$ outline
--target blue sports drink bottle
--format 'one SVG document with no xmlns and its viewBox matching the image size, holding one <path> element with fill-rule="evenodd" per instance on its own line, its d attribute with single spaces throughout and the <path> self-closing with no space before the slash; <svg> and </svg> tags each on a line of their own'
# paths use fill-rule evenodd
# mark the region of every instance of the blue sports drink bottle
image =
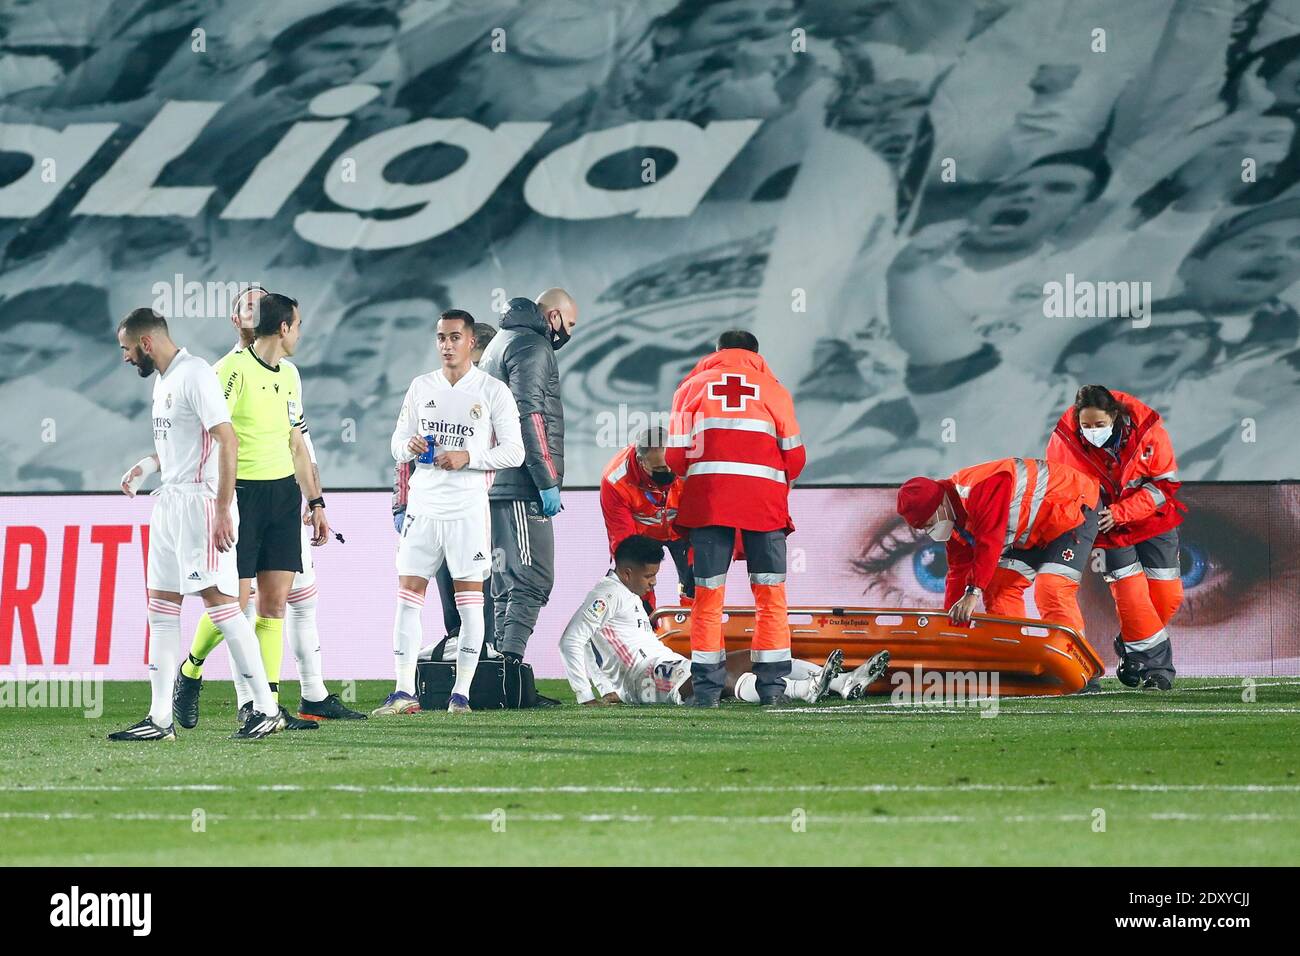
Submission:
<svg viewBox="0 0 1300 956">
<path fill-rule="evenodd" d="M 427 450 L 422 454 L 417 457 L 417 462 L 425 464 L 432 464 L 438 449 L 433 435 L 425 435 L 424 438 L 428 446 Z"/>
</svg>

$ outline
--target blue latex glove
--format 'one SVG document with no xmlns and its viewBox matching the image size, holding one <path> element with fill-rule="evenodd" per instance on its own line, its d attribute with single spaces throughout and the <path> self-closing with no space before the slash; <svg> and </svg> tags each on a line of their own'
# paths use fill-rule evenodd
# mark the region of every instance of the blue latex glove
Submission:
<svg viewBox="0 0 1300 956">
<path fill-rule="evenodd" d="M 403 525 L 406 515 L 406 510 L 393 513 L 393 520 L 395 529 L 399 535 L 402 531 Z"/>
<path fill-rule="evenodd" d="M 548 517 L 553 517 L 561 511 L 561 496 L 559 486 L 549 488 L 541 490 L 539 494 L 542 506 L 543 513 Z"/>
</svg>

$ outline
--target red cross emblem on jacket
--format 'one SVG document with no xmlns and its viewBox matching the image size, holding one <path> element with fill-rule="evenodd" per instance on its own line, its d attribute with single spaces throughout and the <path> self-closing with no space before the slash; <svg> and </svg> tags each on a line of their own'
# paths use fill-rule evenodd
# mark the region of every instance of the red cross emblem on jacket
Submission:
<svg viewBox="0 0 1300 956">
<path fill-rule="evenodd" d="M 721 401 L 724 410 L 738 410 L 743 411 L 750 400 L 758 399 L 760 392 L 758 387 L 749 384 L 743 374 L 725 374 L 720 380 L 709 384 L 708 393 L 710 398 Z"/>
</svg>

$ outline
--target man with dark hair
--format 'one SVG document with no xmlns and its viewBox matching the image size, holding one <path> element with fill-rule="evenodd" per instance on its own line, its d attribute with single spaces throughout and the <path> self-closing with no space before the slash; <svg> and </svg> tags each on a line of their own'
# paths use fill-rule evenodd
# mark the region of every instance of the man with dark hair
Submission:
<svg viewBox="0 0 1300 956">
<path fill-rule="evenodd" d="M 491 572 L 495 619 L 495 647 L 507 657 L 521 662 L 541 608 L 547 603 L 554 581 L 554 538 L 551 520 L 561 510 L 564 422 L 557 360 L 553 354 L 567 343 L 577 322 L 577 305 L 565 290 L 551 287 L 535 300 L 512 298 L 501 323 L 501 330 L 483 355 L 481 367 L 488 374 L 508 384 L 518 406 L 525 451 L 523 465 L 498 472 L 489 493 L 492 512 L 493 549 L 501 556 Z"/>
<path fill-rule="evenodd" d="M 298 667 L 301 695 L 296 719 L 291 716 L 292 729 L 303 729 L 302 721 L 319 721 L 327 719 L 366 719 L 366 715 L 348 708 L 324 684 L 319 632 L 316 623 L 317 588 L 315 566 L 311 555 L 313 528 L 304 521 L 299 534 L 302 567 L 294 576 L 286 598 L 284 633 Z M 188 729 L 197 725 L 203 663 L 222 640 L 222 634 L 206 613 L 197 624 L 189 655 L 182 665 L 176 681 L 174 708 L 180 726 Z M 270 292 L 260 285 L 250 285 L 238 293 L 233 300 L 230 319 L 237 332 L 237 345 L 227 357 L 254 344 L 261 314 L 260 303 Z M 252 688 L 236 668 L 231 670 L 240 715 L 250 709 L 252 698 Z M 320 486 L 318 462 L 303 408 L 300 429 L 315 479 Z M 256 583 L 250 583 L 250 598 L 244 610 L 251 626 L 256 627 Z M 292 366 L 286 357 L 281 366 Z"/>
<path fill-rule="evenodd" d="M 461 619 L 455 600 L 453 581 L 445 562 L 436 573 L 436 584 L 442 608 L 442 615 L 447 638 L 458 638 L 461 627 Z M 414 461 L 401 461 L 395 465 L 392 504 L 393 523 L 397 533 L 401 534 L 405 521 L 410 478 L 414 468 Z M 484 351 L 496 333 L 496 328 L 490 324 L 474 321 L 471 316 L 473 339 L 470 356 L 472 364 L 478 366 Z M 490 584 L 483 591 L 483 616 L 488 625 L 488 636 L 496 618 Z M 443 646 L 444 655 L 450 654 L 454 660 L 455 641 L 447 641 Z M 443 316 L 459 313 L 470 316 L 462 310 L 448 310 Z M 485 642 L 495 651 L 493 640 Z"/>
<path fill-rule="evenodd" d="M 296 299 L 269 291 L 256 300 L 253 343 L 226 355 L 216 369 L 239 441 L 237 493 L 242 524 L 237 549 L 241 604 L 247 606 L 256 580 L 256 630 L 266 672 L 277 700 L 287 599 L 296 574 L 302 571 L 299 509 L 304 491 L 308 499 L 309 517 L 301 519 L 313 525 L 313 546 L 323 545 L 330 535 L 324 500 L 303 436 L 302 390 L 298 370 L 286 359 L 295 352 L 303 324 Z M 200 629 L 178 682 L 174 708 L 183 727 L 197 724 L 202 663 L 220 640 L 205 639 Z M 289 729 L 309 729 L 317 726 L 313 720 L 292 717 L 282 706 L 278 708 Z"/>
<path fill-rule="evenodd" d="M 643 535 L 633 535 L 622 540 L 614 550 L 614 567 L 591 589 L 565 629 L 559 644 L 569 681 L 580 704 L 617 703 L 680 703 L 679 688 L 691 678 L 691 663 L 662 644 L 655 635 L 641 596 L 653 590 L 663 554 L 663 543 Z M 591 691 L 593 670 L 605 697 L 599 699 Z"/>
<path fill-rule="evenodd" d="M 600 485 L 600 503 L 612 557 L 622 541 L 639 534 L 666 544 L 677 568 L 680 595 L 687 604 L 694 596 L 694 580 L 689 561 L 689 541 L 673 526 L 677 516 L 683 481 L 667 466 L 665 455 L 668 438 L 666 429 L 658 425 L 642 431 L 630 444 L 619 451 L 604 469 Z M 655 605 L 654 591 L 642 595 L 648 612 L 653 612 Z"/>
<path fill-rule="evenodd" d="M 784 679 L 791 673 L 790 634 L 785 593 L 786 537 L 793 529 L 788 506 L 788 491 L 807 459 L 791 397 L 756 350 L 757 342 L 735 331 L 723 336 L 718 343 L 743 342 L 743 346 L 723 348 L 700 360 L 677 389 L 673 399 L 666 465 L 685 479 L 676 524 L 689 529 L 696 589 L 691 618 L 692 672 L 697 706 L 715 707 L 724 687 L 727 657 L 722 632 L 723 589 L 740 532 L 757 612 L 750 657 L 760 704 L 779 702 L 786 689 Z"/>
<path fill-rule="evenodd" d="M 593 706 L 616 704 L 692 703 L 695 692 L 690 663 L 658 640 L 639 594 L 653 589 L 663 554 L 663 544 L 642 534 L 623 539 L 614 551 L 614 568 L 589 592 L 567 626 L 559 644 L 568 678 L 579 704 Z M 851 674 L 840 674 L 844 654 L 837 648 L 820 667 L 804 660 L 791 662 L 790 675 L 783 681 L 782 692 L 790 699 L 814 703 L 831 691 L 852 700 L 883 674 L 889 658 L 888 651 L 877 655 Z M 721 694 L 755 704 L 760 700 L 755 676 L 739 657 L 726 668 Z"/>
<path fill-rule="evenodd" d="M 756 353 L 758 352 L 758 342 L 756 337 L 751 333 L 745 330 L 733 330 L 725 331 L 719 335 L 716 347 L 717 351 L 734 348 Z"/>
<path fill-rule="evenodd" d="M 909 358 L 907 387 L 914 392 L 936 392 L 987 372 L 1004 360 L 1039 369 L 1056 358 L 1060 337 L 1044 327 L 1042 291 L 1046 282 L 1063 280 L 1067 271 L 1086 276 L 1095 265 L 1079 248 L 1063 249 L 1056 242 L 1064 230 L 1108 185 L 1110 168 L 1098 150 L 1076 150 L 1042 157 L 997 185 L 964 219 L 938 223 L 920 230 L 892 261 L 886 275 L 889 320 L 894 339 Z"/>
<path fill-rule="evenodd" d="M 394 460 L 414 463 L 396 561 L 398 588 L 393 634 L 396 686 L 373 715 L 386 717 L 419 711 L 415 683 L 417 662 L 422 642 L 421 614 L 429 580 L 444 565 L 451 576 L 460 624 L 456 655 L 456 677 L 448 705 L 449 713 L 469 714 L 468 692 L 480 657 L 485 634 L 483 583 L 493 568 L 486 473 L 518 466 L 525 459 L 519 412 L 509 388 L 471 363 L 474 321 L 470 313 L 455 309 L 444 312 L 435 331 L 442 366 L 411 381 L 389 444 Z"/>
<path fill-rule="evenodd" d="M 470 357 L 475 365 L 479 364 L 484 353 L 497 333 L 496 327 L 488 323 L 475 322 L 473 332 L 475 340 L 475 345 Z"/>
<path fill-rule="evenodd" d="M 172 695 L 180 644 L 180 607 L 185 594 L 199 594 L 215 625 L 228 640 L 235 667 L 251 685 L 256 707 L 234 736 L 258 740 L 286 726 L 271 691 L 253 633 L 240 609 L 240 585 L 234 548 L 240 523 L 235 501 L 238 438 L 211 366 L 172 343 L 165 318 L 149 309 L 135 309 L 118 324 L 117 338 L 125 361 L 146 378 L 158 371 L 153 391 L 152 423 L 156 452 L 138 462 L 121 479 L 122 492 L 133 498 L 147 475 L 159 472 L 161 484 L 151 517 L 147 569 L 151 703 L 149 715 L 131 727 L 109 735 L 109 740 L 137 742 L 175 740 Z"/>
</svg>

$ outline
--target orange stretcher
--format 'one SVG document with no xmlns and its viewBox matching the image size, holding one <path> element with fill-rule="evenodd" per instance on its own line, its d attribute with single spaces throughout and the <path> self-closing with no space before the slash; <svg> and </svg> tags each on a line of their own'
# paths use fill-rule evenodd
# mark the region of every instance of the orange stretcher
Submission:
<svg viewBox="0 0 1300 956">
<path fill-rule="evenodd" d="M 997 675 L 997 696 L 1064 695 L 1078 692 L 1091 679 L 1104 673 L 1104 664 L 1084 637 L 1067 626 L 1032 620 L 975 615 L 971 626 L 953 625 L 945 613 L 932 610 L 848 607 L 836 608 L 789 607 L 793 657 L 820 662 L 835 648 L 843 649 L 846 669 L 855 667 L 883 649 L 890 652 L 890 666 L 884 677 L 869 688 L 867 693 L 888 693 L 895 685 L 890 679 L 895 672 L 979 672 Z M 690 607 L 665 607 L 656 611 L 651 620 L 662 641 L 679 654 L 690 657 Z M 755 610 L 751 607 L 724 608 L 723 629 L 727 652 L 747 651 L 752 639 Z"/>
</svg>

